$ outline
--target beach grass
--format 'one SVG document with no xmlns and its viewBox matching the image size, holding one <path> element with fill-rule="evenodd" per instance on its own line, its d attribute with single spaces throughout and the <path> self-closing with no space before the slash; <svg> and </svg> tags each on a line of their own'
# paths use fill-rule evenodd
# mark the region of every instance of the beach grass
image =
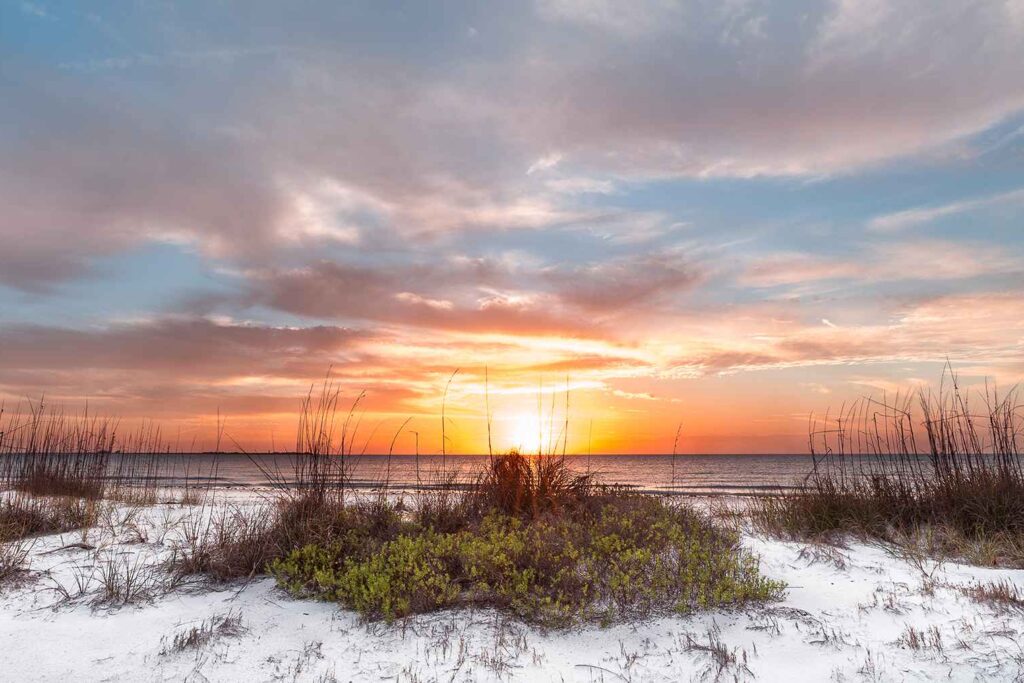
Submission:
<svg viewBox="0 0 1024 683">
<path fill-rule="evenodd" d="M 756 499 L 751 507 L 751 517 L 757 527 L 772 534 L 809 540 L 830 540 L 849 535 L 901 545 L 935 557 L 952 557 L 978 564 L 1024 567 L 1024 463 L 1021 454 L 1024 414 L 1015 389 L 1003 395 L 989 388 L 973 403 L 952 373 L 937 394 L 923 392 L 890 402 L 864 399 L 811 432 L 811 449 L 816 461 L 812 473 L 792 490 Z"/>
</svg>

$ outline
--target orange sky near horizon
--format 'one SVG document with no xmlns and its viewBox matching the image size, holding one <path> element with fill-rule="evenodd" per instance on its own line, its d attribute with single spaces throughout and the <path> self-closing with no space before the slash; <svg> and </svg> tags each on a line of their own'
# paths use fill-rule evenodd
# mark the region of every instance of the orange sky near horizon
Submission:
<svg viewBox="0 0 1024 683">
<path fill-rule="evenodd" d="M 858 373 L 856 366 L 839 365 L 808 371 L 823 382 L 785 382 L 793 369 L 761 370 L 764 381 L 751 384 L 749 376 L 738 374 L 696 376 L 683 382 L 665 382 L 667 392 L 660 395 L 611 389 L 598 378 L 574 380 L 572 375 L 558 379 L 550 375 L 528 384 L 483 368 L 461 368 L 457 373 L 422 379 L 423 386 L 413 395 L 378 382 L 379 391 L 359 389 L 358 381 L 333 370 L 329 383 L 339 394 L 334 418 L 336 435 L 350 418 L 348 451 L 383 455 L 393 447 L 394 454 L 439 454 L 442 450 L 441 407 L 444 402 L 446 450 L 450 454 L 483 454 L 517 449 L 525 453 L 565 451 L 570 454 L 665 454 L 676 448 L 680 454 L 753 453 L 808 453 L 808 426 L 863 396 L 886 397 L 932 388 L 927 382 L 912 379 L 900 385 L 884 380 L 855 380 L 845 395 L 836 393 L 851 383 L 844 376 Z M 133 404 L 102 398 L 88 405 L 92 415 L 118 416 L 121 431 L 126 434 L 142 426 L 159 428 L 163 442 L 174 451 L 213 451 L 221 424 L 221 451 L 293 451 L 300 405 L 307 391 L 320 392 L 324 379 L 311 383 L 246 377 L 220 385 L 220 394 L 202 400 L 210 409 L 199 414 L 180 404 L 160 407 L 149 400 Z M 73 415 L 84 406 L 73 401 L 63 403 L 50 398 L 47 405 Z M 983 380 L 960 377 L 968 391 L 980 390 Z M 273 386 L 273 397 L 252 393 Z M 8 416 L 24 404 L 8 403 Z M 837 376 L 831 389 L 825 375 Z M 931 368 L 941 375 L 941 363 Z"/>
</svg>

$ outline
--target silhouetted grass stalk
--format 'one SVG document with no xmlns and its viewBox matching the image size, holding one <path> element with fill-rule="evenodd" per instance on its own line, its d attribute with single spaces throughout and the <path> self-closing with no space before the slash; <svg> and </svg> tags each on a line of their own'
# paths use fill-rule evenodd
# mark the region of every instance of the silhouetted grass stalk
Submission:
<svg viewBox="0 0 1024 683">
<path fill-rule="evenodd" d="M 96 417 L 87 411 L 80 415 L 69 415 L 59 408 L 50 408 L 41 402 L 25 404 L 11 413 L 0 406 L 0 487 L 41 495 L 68 496 L 92 499 L 119 497 L 145 501 L 153 499 L 160 482 L 161 470 L 170 449 L 164 444 L 159 427 L 146 422 L 133 431 L 121 430 L 118 420 Z"/>
</svg>

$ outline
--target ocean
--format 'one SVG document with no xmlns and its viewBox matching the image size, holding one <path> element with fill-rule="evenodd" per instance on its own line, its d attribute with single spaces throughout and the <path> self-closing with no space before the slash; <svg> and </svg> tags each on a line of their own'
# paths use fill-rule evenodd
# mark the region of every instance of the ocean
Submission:
<svg viewBox="0 0 1024 683">
<path fill-rule="evenodd" d="M 748 495 L 792 487 L 811 471 L 812 460 L 809 455 L 716 455 L 566 455 L 569 467 L 578 472 L 590 472 L 603 483 L 620 485 L 651 493 L 709 495 Z M 433 487 L 442 479 L 464 484 L 475 480 L 488 459 L 486 455 L 398 455 L 394 456 L 355 455 L 345 457 L 350 485 L 361 488 L 376 488 L 386 481 L 388 488 L 413 490 Z M 160 477 L 175 485 L 186 478 L 219 487 L 240 488 L 264 486 L 268 484 L 264 469 L 280 473 L 286 481 L 293 479 L 294 456 L 287 454 L 249 454 L 175 454 L 160 456 Z"/>
</svg>

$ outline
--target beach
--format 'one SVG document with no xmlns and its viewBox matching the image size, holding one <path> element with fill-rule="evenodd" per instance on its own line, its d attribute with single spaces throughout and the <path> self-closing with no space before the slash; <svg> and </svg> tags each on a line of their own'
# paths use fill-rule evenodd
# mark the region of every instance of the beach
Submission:
<svg viewBox="0 0 1024 683">
<path fill-rule="evenodd" d="M 908 556 L 903 550 L 853 542 L 841 548 L 780 541 L 745 531 L 741 544 L 759 557 L 763 574 L 787 582 L 785 597 L 777 603 L 684 616 L 660 616 L 634 623 L 555 630 L 537 629 L 493 610 L 456 609 L 405 618 L 391 624 L 367 621 L 335 604 L 293 599 L 263 575 L 217 587 L 199 581 L 168 587 L 159 567 L 178 548 L 185 518 L 211 512 L 213 505 L 160 504 L 138 508 L 118 505 L 106 515 L 108 526 L 37 538 L 32 542 L 27 573 L 0 592 L 0 642 L 6 680 L 157 681 L 479 681 L 878 680 L 1016 681 L 1023 674 L 1024 613 L 1020 608 L 979 601 L 967 594 L 973 585 L 1002 581 L 1024 584 L 1024 570 L 981 568 Z M 104 604 L 100 577 L 108 560 L 139 569 L 140 598 L 122 606 Z M 174 640 L 211 623 L 211 637 L 176 649 Z M 247 493 L 225 493 L 219 504 L 245 504 Z M 217 628 L 227 618 L 230 628 Z"/>
</svg>

